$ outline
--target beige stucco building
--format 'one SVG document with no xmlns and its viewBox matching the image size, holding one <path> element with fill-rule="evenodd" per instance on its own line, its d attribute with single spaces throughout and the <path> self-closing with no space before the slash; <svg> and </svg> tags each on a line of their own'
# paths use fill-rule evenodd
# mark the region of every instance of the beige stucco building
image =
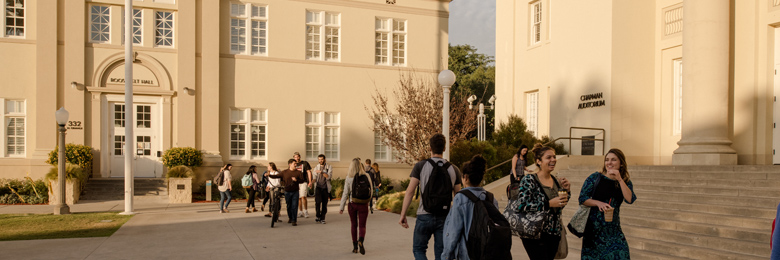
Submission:
<svg viewBox="0 0 780 260">
<path fill-rule="evenodd" d="M 411 70 L 433 76 L 446 67 L 449 0 L 388 1 L 382 0 L 275 0 L 215 1 L 133 0 L 134 108 L 124 107 L 124 89 L 123 0 L 62 1 L 42 0 L 3 1 L 6 9 L 0 44 L 0 79 L 0 113 L 3 126 L 0 130 L 0 178 L 41 177 L 51 168 L 44 162 L 57 141 L 55 110 L 64 106 L 70 113 L 66 142 L 89 145 L 95 150 L 93 177 L 124 177 L 122 150 L 124 136 L 123 110 L 134 110 L 134 129 L 137 146 L 135 158 L 136 177 L 161 177 L 164 171 L 159 154 L 172 147 L 194 147 L 206 152 L 204 171 L 213 171 L 223 163 L 232 162 L 242 173 L 249 164 L 264 165 L 275 161 L 282 169 L 297 150 L 312 164 L 318 154 L 325 154 L 336 169 L 344 169 L 353 157 L 370 158 L 380 162 L 385 176 L 399 179 L 408 176 L 409 166 L 391 162 L 387 147 L 376 142 L 365 107 L 373 104 L 371 97 L 376 88 L 387 90 L 397 84 L 400 73 Z"/>
<path fill-rule="evenodd" d="M 607 149 L 614 147 L 622 149 L 633 163 L 654 165 L 677 164 L 708 164 L 712 165 L 745 164 L 780 164 L 780 133 L 774 124 L 780 120 L 780 111 L 774 100 L 780 91 L 780 79 L 776 74 L 780 58 L 780 0 L 737 1 L 715 0 L 593 1 L 537 1 L 497 1 L 496 64 L 497 101 L 496 118 L 505 120 L 511 113 L 521 116 L 537 134 L 557 137 L 574 137 L 593 136 L 605 139 Z M 601 143 L 595 142 L 595 150 L 585 149 L 580 141 L 573 141 L 570 148 L 574 155 L 591 152 L 601 155 Z M 600 131 L 575 129 L 570 127 L 604 128 L 605 135 Z"/>
</svg>

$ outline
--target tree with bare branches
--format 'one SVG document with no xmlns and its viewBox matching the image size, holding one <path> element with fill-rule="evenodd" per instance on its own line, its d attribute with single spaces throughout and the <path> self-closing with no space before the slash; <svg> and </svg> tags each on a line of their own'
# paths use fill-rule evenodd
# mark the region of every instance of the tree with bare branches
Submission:
<svg viewBox="0 0 780 260">
<path fill-rule="evenodd" d="M 397 88 L 392 91 L 393 98 L 377 89 L 372 97 L 374 102 L 374 108 L 364 107 L 373 122 L 372 130 L 376 132 L 383 138 L 382 143 L 392 148 L 397 156 L 395 160 L 411 165 L 430 156 L 429 139 L 433 134 L 440 133 L 442 128 L 443 90 L 436 82 L 432 76 L 420 76 L 415 72 L 401 72 Z M 468 108 L 467 96 L 455 94 L 451 99 L 450 110 L 450 146 L 459 141 L 467 139 L 469 134 L 476 128 L 476 119 L 477 112 Z"/>
</svg>

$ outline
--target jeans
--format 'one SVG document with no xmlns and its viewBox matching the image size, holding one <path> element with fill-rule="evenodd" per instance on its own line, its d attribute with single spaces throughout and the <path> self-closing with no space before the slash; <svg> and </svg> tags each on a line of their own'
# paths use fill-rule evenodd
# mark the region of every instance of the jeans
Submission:
<svg viewBox="0 0 780 260">
<path fill-rule="evenodd" d="M 359 242 L 358 238 L 364 238 L 366 231 L 366 222 L 368 214 L 368 204 L 351 203 L 351 201 L 348 205 L 348 213 L 350 217 L 351 225 L 351 233 L 353 242 Z M 358 227 L 359 229 L 359 235 L 358 232 Z"/>
<path fill-rule="evenodd" d="M 220 210 L 226 209 L 230 203 L 232 198 L 231 197 L 231 189 L 230 191 L 229 189 L 224 192 L 220 191 Z"/>
<path fill-rule="evenodd" d="M 255 196 L 257 192 L 252 188 L 248 188 L 247 190 L 248 194 L 247 205 L 246 207 L 249 208 L 251 204 L 252 209 L 253 208 L 255 207 Z"/>
<path fill-rule="evenodd" d="M 327 190 L 327 186 L 326 188 L 316 188 L 315 193 L 315 204 L 316 218 L 320 220 L 325 220 L 325 218 L 327 211 L 327 207 L 329 196 L 330 195 Z"/>
<path fill-rule="evenodd" d="M 428 247 L 428 243 L 432 234 L 434 237 L 434 253 L 436 260 L 440 260 L 443 250 L 443 232 L 446 216 L 435 216 L 431 214 L 425 214 L 421 215 L 418 215 L 415 226 L 413 240 L 413 253 L 416 260 L 427 260 L 426 252 Z"/>
<path fill-rule="evenodd" d="M 285 192 L 285 198 L 287 209 L 288 218 L 293 222 L 297 222 L 297 213 L 299 198 L 299 191 L 296 191 L 292 192 Z"/>
</svg>

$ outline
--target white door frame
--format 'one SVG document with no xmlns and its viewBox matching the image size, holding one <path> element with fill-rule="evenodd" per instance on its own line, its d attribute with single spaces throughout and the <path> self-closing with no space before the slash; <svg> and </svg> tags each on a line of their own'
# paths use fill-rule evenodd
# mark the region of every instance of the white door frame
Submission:
<svg viewBox="0 0 780 260">
<path fill-rule="evenodd" d="M 774 28 L 774 50 L 773 65 L 774 74 L 773 81 L 772 114 L 773 114 L 771 123 L 773 140 L 772 142 L 773 164 L 780 164 L 780 104 L 777 100 L 780 95 L 780 28 Z"/>
<path fill-rule="evenodd" d="M 102 95 L 101 102 L 101 139 L 105 141 L 101 145 L 101 164 L 102 172 L 108 172 L 107 177 L 112 177 L 123 178 L 125 173 L 115 173 L 111 172 L 111 168 L 113 145 L 114 140 L 112 134 L 113 124 L 110 119 L 112 118 L 110 104 L 115 103 L 124 103 L 124 95 L 110 94 Z M 152 122 L 157 125 L 154 129 L 154 134 L 156 134 L 156 139 L 152 141 L 157 144 L 152 146 L 158 149 L 152 151 L 152 157 L 157 159 L 158 163 L 155 167 L 154 177 L 162 177 L 163 169 L 161 159 L 156 157 L 156 152 L 164 150 L 163 141 L 163 123 L 164 115 L 163 110 L 164 98 L 160 96 L 146 96 L 134 95 L 133 100 L 134 104 L 140 104 L 145 103 L 154 105 L 156 112 L 152 116 Z M 133 109 L 132 125 L 136 125 L 135 110 L 135 107 L 125 109 Z M 150 176 L 141 176 L 145 178 Z"/>
</svg>

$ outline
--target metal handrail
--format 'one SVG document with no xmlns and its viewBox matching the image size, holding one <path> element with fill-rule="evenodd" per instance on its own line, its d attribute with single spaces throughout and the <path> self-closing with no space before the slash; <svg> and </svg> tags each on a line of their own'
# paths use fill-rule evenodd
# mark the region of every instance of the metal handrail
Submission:
<svg viewBox="0 0 780 260">
<path fill-rule="evenodd" d="M 573 129 L 590 130 L 598 130 L 602 131 L 602 136 L 606 136 L 606 132 L 605 129 L 601 128 L 577 127 L 570 127 L 569 137 L 560 137 L 553 140 L 544 144 L 546 146 L 554 143 L 559 140 L 564 139 L 569 139 L 569 147 L 570 151 L 567 153 L 567 157 L 569 157 L 571 153 L 571 146 L 572 148 L 571 140 L 585 140 L 602 141 L 602 156 L 605 151 L 605 139 L 603 138 L 599 139 L 595 138 L 587 138 L 571 137 Z M 486 170 L 486 173 L 502 165 L 512 161 L 512 157 L 510 159 L 491 167 Z"/>
</svg>

